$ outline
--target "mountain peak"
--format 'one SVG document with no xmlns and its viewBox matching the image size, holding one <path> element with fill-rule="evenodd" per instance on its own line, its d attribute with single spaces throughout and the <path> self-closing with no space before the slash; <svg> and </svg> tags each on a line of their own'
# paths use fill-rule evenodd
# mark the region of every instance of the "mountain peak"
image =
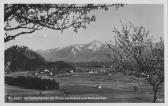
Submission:
<svg viewBox="0 0 168 106">
<path fill-rule="evenodd" d="M 41 55 L 45 57 L 48 61 L 61 61 L 74 62 L 78 62 L 95 61 L 110 61 L 111 59 L 104 54 L 106 54 L 110 53 L 110 52 L 109 48 L 106 48 L 106 44 L 101 42 L 102 41 L 100 41 L 95 40 L 91 42 L 86 44 L 77 44 L 65 47 L 59 50 L 55 50 L 55 49 L 52 51 L 46 52 L 42 52 Z M 39 51 L 38 53 L 40 53 Z"/>
<path fill-rule="evenodd" d="M 103 43 L 100 41 L 95 40 L 93 41 L 88 44 L 88 49 L 93 50 L 94 50 L 94 51 L 103 46 Z"/>
</svg>

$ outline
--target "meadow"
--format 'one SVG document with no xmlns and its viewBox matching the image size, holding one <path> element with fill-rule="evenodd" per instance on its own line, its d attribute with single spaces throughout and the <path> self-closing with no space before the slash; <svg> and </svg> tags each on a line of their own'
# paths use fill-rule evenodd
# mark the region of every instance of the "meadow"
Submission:
<svg viewBox="0 0 168 106">
<path fill-rule="evenodd" d="M 39 90 L 25 89 L 20 87 L 14 86 L 5 85 L 5 91 L 6 99 L 8 96 L 15 97 L 24 97 L 28 96 L 39 97 L 37 96 L 44 97 L 58 97 L 57 99 L 45 100 L 46 99 L 40 100 L 34 100 L 28 101 L 24 100 L 12 101 L 6 100 L 6 102 L 61 102 L 65 103 L 67 102 L 74 103 L 78 102 L 83 103 L 98 103 L 96 102 L 105 103 L 122 103 L 120 102 L 129 103 L 133 103 L 131 102 L 140 103 L 140 102 L 147 103 L 152 103 L 153 92 L 152 91 L 152 87 L 146 83 L 143 79 L 136 80 L 130 77 L 119 72 L 112 72 L 110 77 L 106 74 L 90 74 L 86 72 L 72 72 L 74 73 L 61 74 L 50 77 L 47 77 L 54 79 L 58 82 L 59 82 L 60 86 L 59 90 Z M 164 94 L 164 88 L 163 84 L 162 84 L 159 90 L 158 95 L 159 102 L 163 102 Z M 27 75 L 31 75 L 32 74 L 28 72 L 14 72 L 16 73 L 11 73 L 7 75 L 9 76 Z M 101 88 L 96 87 L 99 85 Z M 58 99 L 58 98 L 62 98 L 63 99 Z"/>
</svg>

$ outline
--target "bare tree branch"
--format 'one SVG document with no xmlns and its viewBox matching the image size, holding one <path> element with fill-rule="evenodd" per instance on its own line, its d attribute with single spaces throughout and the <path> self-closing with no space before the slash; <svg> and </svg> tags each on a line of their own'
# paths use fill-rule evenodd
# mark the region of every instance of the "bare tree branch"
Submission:
<svg viewBox="0 0 168 106">
<path fill-rule="evenodd" d="M 76 33 L 80 28 L 86 28 L 86 25 L 91 23 L 91 22 L 95 21 L 95 17 L 93 14 L 92 16 L 88 15 L 90 12 L 95 10 L 102 9 L 106 11 L 107 11 L 109 7 L 114 7 L 117 9 L 122 6 L 124 5 L 122 4 L 112 4 L 108 5 L 102 4 L 83 4 L 79 5 L 75 4 L 5 4 L 4 7 L 4 21 L 5 25 L 4 28 L 6 35 L 6 36 L 10 36 L 8 37 L 3 38 L 7 40 L 4 41 L 9 41 L 13 39 L 17 36 L 24 34 L 23 32 L 27 32 L 25 30 L 33 29 L 39 30 L 34 27 L 31 27 L 35 24 L 39 26 L 49 28 L 54 30 L 58 30 L 62 31 L 68 28 L 72 27 Z M 13 32 L 17 32 L 15 30 L 21 31 L 17 33 L 19 34 Z M 36 30 L 32 31 L 34 32 Z M 10 37 L 13 36 L 15 36 L 14 37 Z"/>
</svg>

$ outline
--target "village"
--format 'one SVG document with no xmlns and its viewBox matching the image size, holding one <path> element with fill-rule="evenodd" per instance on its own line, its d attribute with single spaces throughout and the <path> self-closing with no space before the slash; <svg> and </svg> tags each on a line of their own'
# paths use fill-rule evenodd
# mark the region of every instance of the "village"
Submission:
<svg viewBox="0 0 168 106">
<path fill-rule="evenodd" d="M 106 74 L 104 73 L 108 74 L 109 78 L 111 76 L 111 72 L 116 72 L 115 68 L 112 67 L 114 66 L 111 66 L 107 67 L 103 65 L 101 68 L 86 67 L 75 67 L 74 71 L 73 69 L 72 69 L 68 71 L 69 72 L 64 74 L 68 74 L 76 72 L 86 72 L 90 74 Z M 39 70 L 41 71 L 37 71 L 33 72 L 33 75 L 38 76 L 56 76 L 60 74 L 55 74 L 54 71 L 56 71 L 52 68 L 48 69 L 46 68 L 44 69 Z"/>
</svg>

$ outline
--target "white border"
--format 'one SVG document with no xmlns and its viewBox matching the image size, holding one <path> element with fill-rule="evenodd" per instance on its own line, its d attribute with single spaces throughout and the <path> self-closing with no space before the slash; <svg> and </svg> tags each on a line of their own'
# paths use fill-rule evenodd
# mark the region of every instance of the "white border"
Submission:
<svg viewBox="0 0 168 106">
<path fill-rule="evenodd" d="M 65 3 L 72 4 L 70 3 L 79 4 L 94 3 L 100 3 L 104 4 L 108 3 L 106 4 L 115 3 L 121 3 L 136 4 L 163 4 L 167 1 L 165 0 L 2 0 L 2 3 Z"/>
<path fill-rule="evenodd" d="M 0 39 L 0 101 L 1 105 L 13 105 L 11 106 L 25 105 L 29 106 L 30 105 L 42 105 L 40 106 L 49 105 L 82 105 L 80 106 L 89 105 L 109 105 L 109 106 L 113 105 L 117 106 L 115 105 L 140 105 L 138 106 L 145 105 L 150 105 L 154 106 L 157 105 L 161 106 L 164 105 L 168 105 L 168 99 L 167 95 L 168 93 L 166 89 L 168 89 L 168 81 L 167 77 L 168 73 L 166 70 L 167 68 L 168 70 L 168 63 L 167 65 L 168 59 L 168 45 L 167 39 L 168 41 L 168 33 L 167 29 L 168 29 L 167 25 L 168 23 L 167 18 L 168 20 L 167 13 L 167 9 L 168 3 L 167 5 L 167 0 L 1 0 L 0 3 L 0 36 L 1 34 Z M 4 36 L 3 38 L 4 32 L 3 28 L 4 24 L 3 18 L 4 16 L 3 7 L 4 3 L 73 3 L 77 4 L 90 3 L 100 3 L 104 4 L 117 3 L 136 4 L 164 4 L 164 35 L 165 51 L 165 90 L 165 103 L 154 104 L 148 103 L 142 103 L 144 104 L 138 103 L 134 104 L 134 103 L 97 103 L 60 103 L 34 103 L 36 104 L 32 103 L 4 103 L 4 88 L 3 84 L 4 80 L 4 43 Z"/>
<path fill-rule="evenodd" d="M 3 36 L 0 36 L 0 103 L 2 103 L 4 99 L 4 39 L 3 37 L 4 33 L 3 35 L 4 30 L 3 31 L 4 25 L 4 21 L 3 23 L 4 17 L 3 19 L 4 16 L 3 11 L 0 11 L 0 14 L 2 14 L 0 17 L 0 35 L 1 35 Z M 3 4 L 0 4 L 0 10 L 5 10 L 3 8 Z"/>
</svg>

